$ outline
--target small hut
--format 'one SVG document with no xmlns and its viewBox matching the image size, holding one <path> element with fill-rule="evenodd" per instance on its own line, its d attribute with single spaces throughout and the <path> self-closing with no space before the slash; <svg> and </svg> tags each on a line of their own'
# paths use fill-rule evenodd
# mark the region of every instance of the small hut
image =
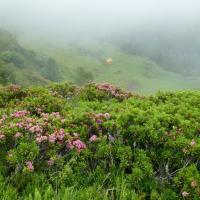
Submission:
<svg viewBox="0 0 200 200">
<path fill-rule="evenodd" d="M 105 63 L 108 65 L 112 65 L 113 61 L 112 58 L 107 58 L 106 60 L 105 58 Z"/>
</svg>

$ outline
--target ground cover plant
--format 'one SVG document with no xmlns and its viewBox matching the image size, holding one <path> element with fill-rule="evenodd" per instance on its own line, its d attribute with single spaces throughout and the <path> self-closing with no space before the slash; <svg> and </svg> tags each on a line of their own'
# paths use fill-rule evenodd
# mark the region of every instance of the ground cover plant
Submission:
<svg viewBox="0 0 200 200">
<path fill-rule="evenodd" d="M 135 200 L 150 199 L 154 200 L 183 199 L 199 199 L 200 193 L 200 166 L 199 162 L 200 144 L 200 91 L 172 92 L 161 92 L 153 96 L 142 96 L 128 92 L 109 84 L 97 84 L 92 82 L 82 87 L 67 83 L 55 84 L 45 87 L 38 87 L 22 88 L 16 85 L 12 85 L 0 88 L 0 195 L 1 199 L 24 199 L 29 200 L 44 199 L 100 199 L 131 199 Z"/>
</svg>

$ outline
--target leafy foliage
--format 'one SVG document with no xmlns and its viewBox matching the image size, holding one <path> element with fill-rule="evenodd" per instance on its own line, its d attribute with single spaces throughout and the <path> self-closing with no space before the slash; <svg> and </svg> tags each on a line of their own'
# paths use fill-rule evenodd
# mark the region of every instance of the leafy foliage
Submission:
<svg viewBox="0 0 200 200">
<path fill-rule="evenodd" d="M 56 81 L 60 80 L 59 67 L 56 63 L 54 59 L 43 56 L 38 56 L 35 52 L 27 50 L 21 47 L 13 36 L 6 31 L 0 30 L 0 84 L 4 85 L 13 84 L 18 84 L 27 86 L 28 85 L 39 85 L 37 84 L 43 85 L 48 83 L 51 81 Z"/>
<path fill-rule="evenodd" d="M 0 196 L 4 199 L 114 199 L 193 199 L 198 199 L 200 190 L 199 142 L 200 118 L 199 120 L 200 92 L 175 92 L 159 93 L 155 96 L 145 97 L 128 93 L 114 86 L 107 87 L 94 83 L 90 83 L 81 88 L 71 84 L 64 83 L 51 85 L 46 88 L 38 87 L 24 88 L 14 85 L 1 88 L 0 95 L 0 143 L 1 147 L 0 158 L 0 172 L 1 176 L 0 183 Z"/>
</svg>

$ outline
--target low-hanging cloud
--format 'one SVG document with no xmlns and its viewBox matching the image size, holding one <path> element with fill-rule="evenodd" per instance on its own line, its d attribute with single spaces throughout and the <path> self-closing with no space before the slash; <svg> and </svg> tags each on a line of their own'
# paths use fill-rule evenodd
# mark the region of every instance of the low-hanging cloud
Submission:
<svg viewBox="0 0 200 200">
<path fill-rule="evenodd" d="M 67 37 L 72 36 L 76 36 L 80 37 L 84 35 L 105 35 L 113 31 L 118 31 L 146 24 L 150 25 L 157 23 L 161 26 L 167 26 L 171 23 L 176 24 L 176 23 L 189 24 L 197 22 L 200 18 L 200 2 L 197 0 L 166 0 L 168 1 L 160 0 L 55 0 L 0 0 L 0 25 L 4 27 L 8 27 L 20 32 L 37 32 L 53 34 L 59 34 Z"/>
</svg>

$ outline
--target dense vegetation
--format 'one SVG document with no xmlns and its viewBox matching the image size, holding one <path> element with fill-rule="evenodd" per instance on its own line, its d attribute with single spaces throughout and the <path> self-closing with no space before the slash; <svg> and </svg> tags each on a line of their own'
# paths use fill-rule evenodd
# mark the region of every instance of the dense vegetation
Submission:
<svg viewBox="0 0 200 200">
<path fill-rule="evenodd" d="M 90 83 L 81 88 L 70 84 L 61 84 L 51 85 L 45 88 L 40 87 L 22 88 L 16 85 L 2 87 L 0 91 L 0 143 L 1 147 L 0 156 L 0 193 L 1 199 L 25 199 L 30 200 L 35 199 L 78 199 L 82 200 L 97 199 L 148 199 L 157 200 L 192 199 L 199 199 L 200 191 L 200 166 L 199 162 L 200 142 L 199 136 L 200 132 L 200 92 L 173 92 L 159 93 L 154 96 L 145 97 L 126 92 L 112 85 Z"/>
<path fill-rule="evenodd" d="M 0 84 L 5 85 L 12 83 L 25 85 L 25 86 L 33 84 L 37 84 L 43 85 L 48 83 L 51 81 L 59 81 L 59 69 L 55 62 L 55 60 L 46 56 L 36 54 L 34 51 L 30 51 L 25 49 L 21 46 L 19 44 L 13 35 L 4 30 L 0 30 Z"/>
</svg>

